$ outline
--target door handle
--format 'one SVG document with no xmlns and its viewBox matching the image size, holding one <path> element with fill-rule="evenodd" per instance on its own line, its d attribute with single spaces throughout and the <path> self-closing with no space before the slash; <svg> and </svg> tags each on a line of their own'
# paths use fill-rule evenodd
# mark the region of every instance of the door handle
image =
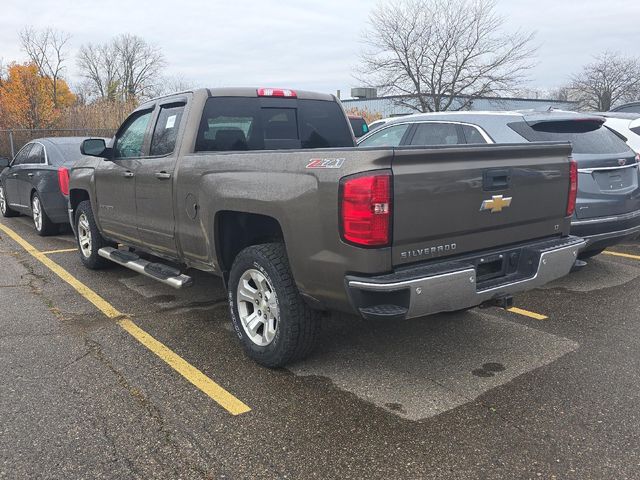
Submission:
<svg viewBox="0 0 640 480">
<path fill-rule="evenodd" d="M 29 177 L 33 177 L 34 175 L 34 173 L 28 173 L 27 176 Z"/>
<path fill-rule="evenodd" d="M 162 171 L 160 172 L 156 172 L 155 174 L 156 178 L 161 179 L 170 179 L 171 177 L 171 173 L 167 173 L 167 172 Z"/>
<path fill-rule="evenodd" d="M 132 172 L 128 171 L 122 173 L 122 176 L 126 178 L 131 178 L 135 176 L 136 175 Z"/>
</svg>

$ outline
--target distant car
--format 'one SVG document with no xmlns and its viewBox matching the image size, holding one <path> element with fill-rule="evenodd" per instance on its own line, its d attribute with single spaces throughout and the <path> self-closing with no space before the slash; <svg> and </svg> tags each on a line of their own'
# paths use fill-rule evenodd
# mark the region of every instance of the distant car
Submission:
<svg viewBox="0 0 640 480">
<path fill-rule="evenodd" d="M 60 224 L 68 224 L 67 199 L 68 191 L 68 169 L 76 160 L 81 159 L 80 146 L 85 137 L 52 137 L 33 140 L 22 147 L 11 162 L 0 162 L 0 167 L 5 167 L 0 175 L 0 212 L 5 218 L 23 214 L 32 216 L 37 233 L 42 236 L 50 235 L 58 232 Z"/>
<path fill-rule="evenodd" d="M 367 134 L 369 131 L 368 125 L 363 117 L 355 115 L 348 115 L 348 118 L 355 136 L 357 139 Z"/>
<path fill-rule="evenodd" d="M 535 142 L 544 141 L 570 141 L 573 145 L 573 158 L 578 162 L 578 192 L 576 209 L 571 222 L 571 234 L 587 239 L 587 244 L 580 254 L 584 259 L 601 253 L 605 248 L 640 233 L 640 215 L 639 156 L 627 145 L 619 135 L 604 127 L 605 119 L 601 116 L 556 111 L 548 112 L 522 112 L 446 112 L 414 115 L 393 120 L 362 138 L 358 143 L 358 147 L 411 145 L 418 146 Z M 506 184 L 510 175 L 507 171 L 505 177 Z"/>
<path fill-rule="evenodd" d="M 611 112 L 628 113 L 640 113 L 640 101 L 634 101 L 636 102 L 632 102 L 625 104 L 621 105 L 610 110 Z"/>
<path fill-rule="evenodd" d="M 606 118 L 605 126 L 616 133 L 621 136 L 624 140 L 636 153 L 640 153 L 640 132 L 634 132 L 631 128 L 633 121 L 640 119 L 640 113 L 629 113 L 607 112 L 595 112 L 596 115 L 600 115 Z"/>
<path fill-rule="evenodd" d="M 370 132 L 383 126 L 387 123 L 395 119 L 396 118 L 390 117 L 389 117 L 372 122 L 369 126 L 369 130 Z"/>
</svg>

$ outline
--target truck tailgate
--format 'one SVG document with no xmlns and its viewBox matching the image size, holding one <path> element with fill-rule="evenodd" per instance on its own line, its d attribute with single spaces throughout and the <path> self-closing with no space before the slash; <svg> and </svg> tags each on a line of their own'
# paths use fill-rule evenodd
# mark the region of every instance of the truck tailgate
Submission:
<svg viewBox="0 0 640 480">
<path fill-rule="evenodd" d="M 421 148 L 396 148 L 392 164 L 393 176 L 393 264 L 398 265 L 461 254 L 561 234 L 568 234 L 569 219 L 565 218 L 569 187 L 571 146 L 567 143 L 532 144 Z"/>
</svg>

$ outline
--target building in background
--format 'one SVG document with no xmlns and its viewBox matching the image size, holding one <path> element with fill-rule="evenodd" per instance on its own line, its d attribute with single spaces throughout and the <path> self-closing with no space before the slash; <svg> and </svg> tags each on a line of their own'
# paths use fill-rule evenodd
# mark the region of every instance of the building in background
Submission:
<svg viewBox="0 0 640 480">
<path fill-rule="evenodd" d="M 366 111 L 372 114 L 379 114 L 382 118 L 412 114 L 419 112 L 399 103 L 400 100 L 407 101 L 410 96 L 396 96 L 378 97 L 376 88 L 353 88 L 350 93 L 353 98 L 341 100 L 346 110 L 356 109 Z M 527 110 L 547 110 L 551 108 L 566 110 L 577 110 L 576 102 L 545 99 L 498 97 L 481 97 L 473 100 L 468 110 L 477 111 Z M 453 110 L 457 101 L 453 101 Z"/>
</svg>

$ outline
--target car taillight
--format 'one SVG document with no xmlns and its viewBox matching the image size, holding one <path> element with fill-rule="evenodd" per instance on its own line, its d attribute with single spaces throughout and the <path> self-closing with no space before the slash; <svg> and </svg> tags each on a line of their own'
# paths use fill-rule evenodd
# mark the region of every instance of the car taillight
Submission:
<svg viewBox="0 0 640 480">
<path fill-rule="evenodd" d="M 297 98 L 297 93 L 294 91 L 289 89 L 269 88 L 259 88 L 257 91 L 257 95 L 261 97 L 278 97 L 293 98 Z"/>
<path fill-rule="evenodd" d="M 578 184 L 578 170 L 576 161 L 570 158 L 570 176 L 569 195 L 567 205 L 566 216 L 572 216 L 575 210 L 577 194 Z"/>
<path fill-rule="evenodd" d="M 363 176 L 359 176 L 343 179 L 340 185 L 341 227 L 343 239 L 347 242 L 361 246 L 372 247 L 386 246 L 390 244 L 390 236 L 392 205 L 391 192 L 391 172 L 383 172 Z"/>
<path fill-rule="evenodd" d="M 66 168 L 58 168 L 58 181 L 60 190 L 63 195 L 68 196 L 69 194 L 69 170 Z"/>
</svg>

